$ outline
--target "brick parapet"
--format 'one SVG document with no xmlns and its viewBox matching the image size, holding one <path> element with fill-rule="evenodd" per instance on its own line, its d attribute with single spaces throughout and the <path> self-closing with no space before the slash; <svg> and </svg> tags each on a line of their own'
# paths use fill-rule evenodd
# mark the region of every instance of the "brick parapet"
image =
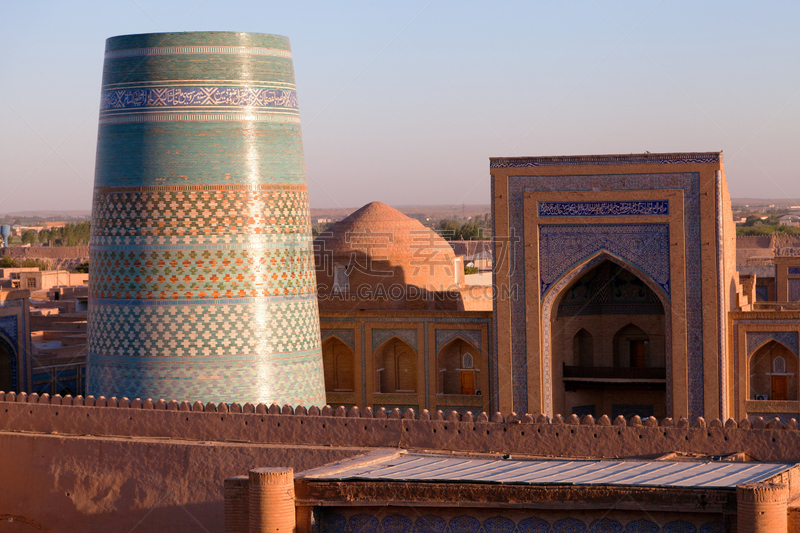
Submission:
<svg viewBox="0 0 800 533">
<path fill-rule="evenodd" d="M 473 452 L 503 452 L 521 455 L 612 458 L 681 452 L 694 454 L 723 455 L 743 452 L 760 461 L 800 462 L 800 433 L 794 420 L 785 425 L 777 419 L 748 421 L 683 419 L 677 421 L 618 417 L 612 422 L 608 417 L 549 417 L 533 415 L 442 412 L 358 409 L 309 408 L 258 404 L 210 404 L 145 399 L 77 397 L 0 393 L 0 426 L 6 432 L 32 432 L 64 434 L 168 438 L 204 441 L 224 441 L 333 446 L 388 447 Z"/>
</svg>

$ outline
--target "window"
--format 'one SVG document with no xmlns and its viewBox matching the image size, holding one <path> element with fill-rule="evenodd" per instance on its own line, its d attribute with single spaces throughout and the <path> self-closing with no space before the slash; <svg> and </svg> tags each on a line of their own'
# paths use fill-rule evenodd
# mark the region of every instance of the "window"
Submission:
<svg viewBox="0 0 800 533">
<path fill-rule="evenodd" d="M 780 356 L 776 356 L 773 361 L 773 373 L 778 374 L 782 374 L 786 373 L 786 363 L 784 358 Z"/>
<path fill-rule="evenodd" d="M 333 292 L 337 294 L 344 294 L 349 292 L 349 277 L 346 265 L 336 264 L 334 268 L 334 279 Z"/>
<path fill-rule="evenodd" d="M 462 368 L 465 369 L 472 369 L 474 364 L 474 360 L 472 354 L 468 352 L 465 352 L 462 358 Z"/>
<path fill-rule="evenodd" d="M 26 287 L 29 288 L 36 288 L 36 279 L 32 277 L 26 279 Z"/>
</svg>

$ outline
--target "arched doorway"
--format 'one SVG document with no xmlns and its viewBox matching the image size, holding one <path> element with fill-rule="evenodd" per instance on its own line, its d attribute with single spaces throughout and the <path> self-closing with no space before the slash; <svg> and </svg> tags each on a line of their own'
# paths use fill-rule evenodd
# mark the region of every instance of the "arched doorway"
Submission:
<svg viewBox="0 0 800 533">
<path fill-rule="evenodd" d="M 614 367 L 645 368 L 649 360 L 650 348 L 650 337 L 646 332 L 634 324 L 630 323 L 617 331 L 614 336 L 613 341 Z"/>
<path fill-rule="evenodd" d="M 441 394 L 458 395 L 471 395 L 480 394 L 478 374 L 481 370 L 479 352 L 473 345 L 459 338 L 455 338 L 440 349 L 437 355 L 438 381 L 437 393 Z"/>
<path fill-rule="evenodd" d="M 354 354 L 350 347 L 336 337 L 330 337 L 323 344 L 323 361 L 326 391 L 331 392 L 352 392 L 354 389 Z"/>
<path fill-rule="evenodd" d="M 550 325 L 552 339 L 553 411 L 570 414 L 602 416 L 667 416 L 666 381 L 667 325 L 664 304 L 653 288 L 630 269 L 615 261 L 602 259 L 574 279 L 556 299 Z"/>
<path fill-rule="evenodd" d="M 798 366 L 797 356 L 788 348 L 780 342 L 772 340 L 755 350 L 750 357 L 749 366 L 750 372 L 748 398 L 752 400 L 773 400 L 778 401 L 783 400 L 796 401 L 798 397 L 798 382 L 797 378 Z"/>
<path fill-rule="evenodd" d="M 377 376 L 376 382 L 377 393 L 417 393 L 417 353 L 409 344 L 395 337 L 388 341 L 376 352 L 375 361 Z"/>
</svg>

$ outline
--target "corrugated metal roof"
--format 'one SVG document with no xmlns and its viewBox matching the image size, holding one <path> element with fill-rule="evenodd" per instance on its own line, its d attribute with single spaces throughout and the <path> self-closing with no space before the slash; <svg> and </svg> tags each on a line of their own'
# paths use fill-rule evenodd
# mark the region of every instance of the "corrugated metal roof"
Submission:
<svg viewBox="0 0 800 533">
<path fill-rule="evenodd" d="M 514 484 L 614 485 L 689 488 L 733 488 L 738 484 L 762 481 L 789 469 L 794 464 L 715 462 L 621 461 L 595 460 L 506 460 L 440 456 L 416 454 L 405 454 L 377 463 L 358 465 L 330 475 L 322 475 L 316 479 L 346 480 L 491 483 Z"/>
</svg>

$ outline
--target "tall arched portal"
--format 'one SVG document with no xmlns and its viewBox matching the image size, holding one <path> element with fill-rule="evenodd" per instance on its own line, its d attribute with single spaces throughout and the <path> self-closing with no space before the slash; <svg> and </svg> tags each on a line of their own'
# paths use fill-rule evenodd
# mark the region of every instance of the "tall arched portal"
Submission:
<svg viewBox="0 0 800 533">
<path fill-rule="evenodd" d="M 492 181 L 494 253 L 493 284 L 495 288 L 494 331 L 495 352 L 491 375 L 496 382 L 493 398 L 500 411 L 552 415 L 564 410 L 564 387 L 561 365 L 554 365 L 552 323 L 565 290 L 605 258 L 636 274 L 657 296 L 663 307 L 664 327 L 656 333 L 660 338 L 666 330 L 666 414 L 675 419 L 684 417 L 729 418 L 734 397 L 729 344 L 737 339 L 728 334 L 728 312 L 737 305 L 735 298 L 738 277 L 735 258 L 735 236 L 722 156 L 719 152 L 494 158 L 490 159 Z M 588 328 L 595 360 L 613 343 L 606 338 L 604 349 L 596 331 Z M 630 322 L 651 335 L 649 328 L 637 324 L 636 317 L 602 333 L 610 336 Z M 559 359 L 563 358 L 565 340 L 562 335 L 560 352 Z M 566 349 L 573 353 L 572 337 Z"/>
<path fill-rule="evenodd" d="M 614 416 L 666 416 L 666 322 L 664 308 L 657 294 L 633 272 L 614 262 L 605 260 L 587 271 L 562 292 L 551 320 L 554 408 L 555 412 Z"/>
</svg>

